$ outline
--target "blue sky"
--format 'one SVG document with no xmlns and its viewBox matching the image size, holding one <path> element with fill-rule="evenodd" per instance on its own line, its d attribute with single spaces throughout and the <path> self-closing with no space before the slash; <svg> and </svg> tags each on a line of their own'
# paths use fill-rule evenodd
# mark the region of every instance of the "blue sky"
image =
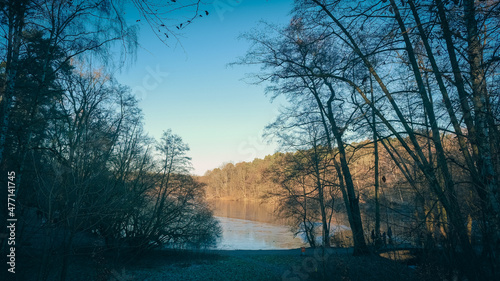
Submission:
<svg viewBox="0 0 500 281">
<path fill-rule="evenodd" d="M 264 95 L 264 86 L 251 85 L 242 81 L 246 73 L 258 71 L 258 66 L 226 66 L 245 54 L 249 47 L 249 42 L 237 37 L 243 33 L 257 27 L 260 20 L 278 24 L 288 24 L 293 1 L 275 0 L 215 0 L 212 5 L 206 5 L 202 10 L 208 10 L 211 15 L 199 19 L 183 30 L 179 46 L 173 38 L 169 46 L 164 45 L 153 33 L 147 24 L 140 24 L 139 47 L 136 61 L 129 67 L 117 76 L 119 82 L 129 86 L 141 100 L 140 104 L 145 116 L 145 129 L 152 136 L 159 139 L 163 131 L 171 128 L 173 132 L 181 136 L 191 149 L 189 155 L 192 159 L 195 174 L 202 175 L 206 170 L 218 167 L 224 163 L 231 162 L 250 161 L 257 157 L 261 158 L 276 151 L 277 147 L 262 140 L 261 135 L 265 126 L 272 121 L 277 114 L 280 100 L 270 103 L 269 98 Z M 132 23 L 138 19 L 132 11 L 128 19 Z M 221 7 L 230 8 L 224 11 Z"/>
</svg>

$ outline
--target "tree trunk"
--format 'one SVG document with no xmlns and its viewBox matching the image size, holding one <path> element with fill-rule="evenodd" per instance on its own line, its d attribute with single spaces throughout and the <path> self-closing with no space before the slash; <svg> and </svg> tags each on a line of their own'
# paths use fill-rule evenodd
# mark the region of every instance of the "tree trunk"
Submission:
<svg viewBox="0 0 500 281">
<path fill-rule="evenodd" d="M 437 179 L 431 162 L 428 162 L 426 166 L 431 179 L 430 183 L 434 191 L 437 195 L 444 208 L 448 211 L 450 221 L 453 227 L 452 228 L 458 237 L 463 251 L 463 257 L 464 266 L 466 265 L 465 260 L 471 258 L 475 261 L 475 253 L 472 248 L 458 202 L 452 177 L 449 171 L 445 153 L 441 142 L 439 130 L 435 116 L 433 106 L 430 101 L 417 63 L 414 50 L 406 28 L 397 6 L 394 0 L 390 0 L 394 13 L 402 34 L 410 63 L 415 77 L 421 98 L 431 125 L 433 142 L 436 150 L 437 164 L 444 180 L 444 191 L 441 187 L 441 185 Z M 469 278 L 474 278 L 473 270 L 467 268 L 466 273 Z"/>
<path fill-rule="evenodd" d="M 354 249 L 354 255 L 361 255 L 369 253 L 369 251 L 364 238 L 364 234 L 359 206 L 359 200 L 356 195 L 354 185 L 346 157 L 345 145 L 342 139 L 342 133 L 338 127 L 334 118 L 331 104 L 335 95 L 332 85 L 327 83 L 330 91 L 331 95 L 328 101 L 326 110 L 317 93 L 313 93 L 322 114 L 326 114 L 327 120 L 329 121 L 332 134 L 336 140 L 339 152 L 340 165 L 336 162 L 334 163 L 339 177 L 343 183 L 341 185 L 341 189 L 346 207 L 349 221 L 353 237 Z M 331 146 L 331 141 L 328 142 Z"/>
<path fill-rule="evenodd" d="M 322 229 L 323 247 L 330 247 L 329 223 L 327 223 L 327 219 L 326 208 L 324 198 L 324 186 L 321 180 L 321 174 L 319 164 L 319 160 L 321 156 L 319 154 L 322 152 L 318 152 L 316 142 L 314 145 L 315 158 L 314 165 L 316 179 L 316 183 L 318 191 L 318 198 L 320 206 L 321 217 L 322 221 Z"/>
<path fill-rule="evenodd" d="M 374 110 L 372 110 L 372 122 L 374 149 L 374 180 L 375 202 L 375 236 L 378 240 L 380 232 L 380 213 L 379 192 L 379 161 L 378 144 L 378 140 L 377 142 L 378 136 L 376 126 L 376 116 Z M 375 101 L 373 93 L 372 77 L 370 75 L 370 83 L 371 99 L 373 104 L 375 104 Z"/>
<path fill-rule="evenodd" d="M 467 32 L 467 51 L 472 87 L 472 99 L 474 110 L 474 123 L 477 135 L 476 136 L 478 151 L 477 168 L 479 172 L 479 176 L 480 182 L 478 186 L 479 192 L 482 196 L 487 223 L 485 226 L 487 235 L 483 246 L 489 250 L 491 256 L 494 256 L 494 252 L 500 250 L 500 205 L 498 199 L 498 186 L 496 180 L 495 169 L 493 165 L 490 141 L 490 134 L 488 126 L 488 102 L 489 98 L 486 83 L 485 72 L 482 66 L 483 62 L 482 46 L 480 42 L 476 12 L 474 1 L 468 0 L 464 0 L 464 16 Z M 497 260 L 492 264 L 498 264 Z"/>
</svg>

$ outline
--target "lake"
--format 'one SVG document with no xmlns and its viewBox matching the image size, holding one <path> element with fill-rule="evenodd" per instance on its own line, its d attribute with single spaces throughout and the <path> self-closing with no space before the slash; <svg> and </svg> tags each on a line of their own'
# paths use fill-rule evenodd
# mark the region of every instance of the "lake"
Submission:
<svg viewBox="0 0 500 281">
<path fill-rule="evenodd" d="M 289 226 L 285 225 L 284 221 L 276 218 L 273 212 L 274 210 L 271 204 L 250 201 L 209 200 L 215 215 L 219 221 L 222 228 L 222 237 L 215 249 L 233 250 L 286 249 L 299 248 L 303 246 L 307 246 L 301 238 L 297 237 L 294 238 Z"/>
<path fill-rule="evenodd" d="M 294 237 L 293 233 L 290 229 L 290 226 L 286 225 L 284 220 L 275 217 L 273 205 L 251 201 L 210 200 L 209 202 L 214 212 L 214 216 L 218 219 L 222 228 L 222 237 L 215 249 L 233 250 L 286 249 L 298 248 L 309 245 L 301 237 Z"/>
</svg>

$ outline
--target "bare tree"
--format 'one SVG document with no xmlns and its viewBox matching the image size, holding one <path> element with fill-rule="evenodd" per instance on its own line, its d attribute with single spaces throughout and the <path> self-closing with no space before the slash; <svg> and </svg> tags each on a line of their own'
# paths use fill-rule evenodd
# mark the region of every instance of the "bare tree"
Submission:
<svg viewBox="0 0 500 281">
<path fill-rule="evenodd" d="M 336 64 L 343 59 L 341 54 L 325 52 L 325 47 L 333 42 L 325 43 L 325 35 L 322 31 L 318 32 L 311 31 L 305 27 L 300 17 L 296 17 L 285 30 L 276 34 L 279 38 L 270 38 L 263 35 L 249 35 L 248 39 L 255 43 L 255 49 L 251 50 L 241 62 L 249 64 L 259 63 L 271 71 L 254 75 L 258 82 L 270 81 L 276 84 L 267 88 L 273 96 L 284 95 L 294 104 L 306 104 L 312 106 L 323 124 L 326 134 L 327 146 L 333 148 L 334 142 L 338 151 L 338 159 L 334 159 L 334 164 L 337 175 L 342 179 L 340 183 L 354 239 L 355 254 L 363 254 L 369 252 L 366 245 L 359 207 L 358 198 L 348 163 L 345 138 L 349 125 L 356 117 L 356 109 L 345 104 L 343 98 L 344 92 L 335 90 L 336 85 L 332 84 L 333 80 L 323 74 L 332 68 L 336 68 Z M 336 49 L 336 45 L 331 45 L 327 49 Z M 304 112 L 302 108 L 300 112 Z"/>
<path fill-rule="evenodd" d="M 481 60 L 481 48 L 496 50 L 494 45 L 478 42 L 477 20 L 484 20 L 497 13 L 498 4 L 492 3 L 480 5 L 481 12 L 476 12 L 477 7 L 472 2 L 466 3 L 462 6 L 465 21 L 454 21 L 452 25 L 460 31 L 466 31 L 468 35 L 463 41 L 458 33 L 454 41 L 447 16 L 455 16 L 459 11 L 457 4 L 448 3 L 448 7 L 440 1 L 434 3 L 421 2 L 418 8 L 413 1 L 408 1 L 408 8 L 403 1 L 400 5 L 393 1 L 369 2 L 357 5 L 342 5 L 335 1 L 306 1 L 305 9 L 300 9 L 303 15 L 312 15 L 315 24 L 332 30 L 332 36 L 343 42 L 345 48 L 352 50 L 357 61 L 368 70 L 378 85 L 382 93 L 390 104 L 404 133 L 411 140 L 409 145 L 387 117 L 387 112 L 383 112 L 375 107 L 364 90 L 360 87 L 361 83 L 340 73 L 326 76 L 346 83 L 354 88 L 405 148 L 406 152 L 413 158 L 425 176 L 431 189 L 436 195 L 446 211 L 450 222 L 452 235 L 457 236 L 464 255 L 459 254 L 464 271 L 469 278 L 475 278 L 473 271 L 474 266 L 466 266 L 466 259 L 476 256 L 470 244 L 459 202 L 456 195 L 456 186 L 441 138 L 444 130 L 443 122 L 451 122 L 460 145 L 471 177 L 476 179 L 479 184 L 473 186 L 477 194 L 486 203 L 484 211 L 489 222 L 487 237 L 496 235 L 498 222 L 496 207 L 498 200 L 492 191 L 497 189 L 491 160 L 490 144 L 493 139 L 485 129 L 487 110 L 485 105 L 491 102 L 485 91 L 487 78 L 477 62 Z M 402 70 L 412 76 L 415 96 L 419 98 L 431 132 L 430 137 L 435 154 L 436 167 L 425 154 L 416 134 L 412 118 L 403 114 L 401 104 L 398 100 L 396 87 L 390 85 L 391 81 L 386 74 L 388 69 L 375 62 L 382 52 L 387 54 L 384 64 L 391 58 L 390 54 L 397 54 L 396 59 L 392 61 L 392 65 L 400 64 Z M 424 81 L 425 63 L 429 63 L 432 74 L 442 96 L 448 119 L 439 118 L 438 111 L 439 107 L 433 101 Z M 441 55 L 438 44 L 430 45 L 429 38 L 435 36 L 436 29 L 432 21 L 421 23 L 420 18 L 430 19 L 432 14 L 439 14 L 441 28 L 448 51 L 446 55 Z M 380 29 L 371 33 L 379 43 L 369 43 L 357 34 L 370 23 L 386 24 L 388 27 L 381 37 Z M 450 91 L 458 94 L 464 121 L 468 131 L 468 144 L 464 137 L 464 133 L 448 95 Z M 451 65 L 456 83 L 446 86 L 443 81 L 443 69 Z M 462 76 L 466 73 L 461 67 L 470 68 L 470 79 L 475 81 L 469 91 L 465 89 Z M 455 50 L 469 50 L 463 55 L 469 60 L 459 62 L 455 54 Z M 428 60 L 419 55 L 419 50 L 414 42 L 422 42 Z M 478 177 L 486 169 L 491 178 L 485 183 L 484 178 Z M 485 244 L 485 249 L 496 246 L 494 240 Z M 494 135 L 496 126 L 491 123 L 490 130 Z M 475 145 L 483 147 L 481 157 L 476 151 L 481 150 Z M 475 156 L 470 158 L 468 145 Z M 435 57 L 442 59 L 439 66 Z M 471 112 L 476 119 L 472 121 L 470 117 Z M 407 32 L 414 27 L 417 32 Z M 489 61 L 488 67 L 496 67 Z M 386 49 L 379 49 L 385 43 Z M 477 144 L 480 137 L 482 144 Z"/>
<path fill-rule="evenodd" d="M 317 221 L 321 222 L 322 246 L 330 247 L 330 236 L 331 222 L 334 212 L 334 204 L 339 188 L 337 181 L 333 176 L 333 158 L 331 149 L 325 144 L 324 127 L 321 121 L 310 115 L 305 114 L 299 117 L 289 119 L 285 122 L 278 120 L 268 127 L 268 133 L 277 135 L 283 149 L 293 151 L 289 155 L 285 155 L 279 164 L 284 169 L 280 169 L 276 164 L 269 168 L 274 178 L 280 185 L 286 193 L 272 192 L 274 196 L 286 198 L 281 201 L 281 215 L 295 217 L 299 223 L 299 230 L 304 232 L 310 245 L 314 247 L 317 243 L 314 239 Z"/>
</svg>

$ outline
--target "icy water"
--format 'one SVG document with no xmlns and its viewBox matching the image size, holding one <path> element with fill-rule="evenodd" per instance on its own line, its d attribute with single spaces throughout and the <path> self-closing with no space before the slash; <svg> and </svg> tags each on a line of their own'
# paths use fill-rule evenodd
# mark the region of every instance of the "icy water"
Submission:
<svg viewBox="0 0 500 281">
<path fill-rule="evenodd" d="M 298 248 L 306 245 L 302 239 L 298 237 L 294 238 L 289 226 L 286 226 L 282 220 L 278 220 L 273 214 L 273 208 L 268 204 L 262 204 L 257 202 L 245 201 L 231 201 L 215 200 L 210 202 L 213 207 L 214 214 L 219 221 L 223 231 L 221 240 L 218 244 L 217 249 L 232 250 L 238 249 L 243 250 L 276 249 L 287 249 Z"/>
<path fill-rule="evenodd" d="M 223 232 L 221 240 L 217 246 L 217 249 L 232 250 L 254 250 L 277 249 L 286 249 L 299 248 L 307 245 L 298 237 L 294 238 L 293 234 L 287 226 L 278 225 L 269 223 L 258 222 L 249 220 L 221 217 L 217 217 L 222 227 Z"/>
</svg>

